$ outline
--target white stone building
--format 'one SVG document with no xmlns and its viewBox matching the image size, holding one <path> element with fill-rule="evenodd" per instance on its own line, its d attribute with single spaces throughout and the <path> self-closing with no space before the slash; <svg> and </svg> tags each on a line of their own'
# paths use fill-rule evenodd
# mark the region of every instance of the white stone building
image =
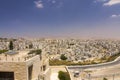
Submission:
<svg viewBox="0 0 120 80">
<path fill-rule="evenodd" d="M 49 80 L 50 78 L 50 71 L 48 62 L 49 62 L 44 56 L 40 57 L 40 55 L 36 55 L 34 54 L 28 55 L 28 53 L 29 51 L 18 51 L 17 53 L 13 54 L 13 52 L 9 52 L 8 54 L 0 54 L 0 80 Z"/>
</svg>

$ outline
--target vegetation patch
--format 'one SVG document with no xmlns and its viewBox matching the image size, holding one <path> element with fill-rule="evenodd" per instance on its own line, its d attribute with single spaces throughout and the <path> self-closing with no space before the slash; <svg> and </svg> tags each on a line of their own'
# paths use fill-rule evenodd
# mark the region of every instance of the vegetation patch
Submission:
<svg viewBox="0 0 120 80">
<path fill-rule="evenodd" d="M 9 50 L 0 50 L 0 54 L 7 52 Z"/>
<path fill-rule="evenodd" d="M 65 65 L 69 66 L 72 65 L 83 65 L 94 64 L 98 64 L 94 62 L 95 61 L 89 62 L 87 61 L 75 63 L 72 61 L 60 60 L 49 60 L 49 62 L 50 66 L 54 66 Z"/>
<path fill-rule="evenodd" d="M 103 78 L 103 80 L 109 80 L 107 78 Z"/>
<path fill-rule="evenodd" d="M 120 56 L 120 53 L 116 54 L 115 54 L 109 57 L 104 57 L 100 59 L 96 60 L 98 61 L 94 60 L 91 61 L 89 60 L 81 62 L 78 62 L 76 63 L 72 61 L 68 61 L 63 59 L 64 60 L 49 60 L 49 64 L 52 66 L 65 65 L 69 66 L 72 65 L 85 65 L 98 64 L 108 62 L 113 61 L 118 57 Z M 63 57 L 65 57 L 64 54 Z"/>
<path fill-rule="evenodd" d="M 118 54 L 114 54 L 114 55 L 107 58 L 107 62 L 109 62 L 114 60 L 118 57 L 120 56 L 120 51 Z"/>
<path fill-rule="evenodd" d="M 59 71 L 59 72 L 58 76 L 59 80 L 71 80 L 68 72 Z"/>
<path fill-rule="evenodd" d="M 61 54 L 60 59 L 63 60 L 67 60 L 67 57 L 63 54 Z"/>
<path fill-rule="evenodd" d="M 39 55 L 43 52 L 42 51 L 41 49 L 36 49 L 38 50 L 32 50 L 27 54 L 34 54 Z"/>
</svg>

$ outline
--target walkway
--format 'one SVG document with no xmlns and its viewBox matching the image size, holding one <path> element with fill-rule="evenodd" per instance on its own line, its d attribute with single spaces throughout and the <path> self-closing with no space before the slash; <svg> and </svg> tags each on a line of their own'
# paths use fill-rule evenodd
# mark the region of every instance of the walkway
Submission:
<svg viewBox="0 0 120 80">
<path fill-rule="evenodd" d="M 50 80 L 59 80 L 58 77 L 58 72 L 61 71 L 65 71 L 66 73 L 66 70 L 65 66 L 51 66 L 51 75 Z"/>
</svg>

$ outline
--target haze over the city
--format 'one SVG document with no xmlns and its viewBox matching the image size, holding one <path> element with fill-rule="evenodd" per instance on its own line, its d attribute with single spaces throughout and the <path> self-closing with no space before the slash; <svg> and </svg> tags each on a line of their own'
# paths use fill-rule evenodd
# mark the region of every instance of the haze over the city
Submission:
<svg viewBox="0 0 120 80">
<path fill-rule="evenodd" d="M 120 38 L 120 0 L 0 0 L 0 37 L 75 37 L 79 38 L 83 37 L 88 38 L 86 37 L 109 38 Z"/>
</svg>

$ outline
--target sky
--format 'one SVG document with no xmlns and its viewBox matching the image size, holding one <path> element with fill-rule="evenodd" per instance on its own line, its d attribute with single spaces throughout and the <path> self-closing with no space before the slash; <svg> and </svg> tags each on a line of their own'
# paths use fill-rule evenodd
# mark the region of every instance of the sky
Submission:
<svg viewBox="0 0 120 80">
<path fill-rule="evenodd" d="M 29 37 L 33 38 L 46 37 L 52 38 L 53 37 L 57 38 L 61 37 L 82 38 L 120 38 L 120 0 L 0 0 L 0 37 Z"/>
</svg>

